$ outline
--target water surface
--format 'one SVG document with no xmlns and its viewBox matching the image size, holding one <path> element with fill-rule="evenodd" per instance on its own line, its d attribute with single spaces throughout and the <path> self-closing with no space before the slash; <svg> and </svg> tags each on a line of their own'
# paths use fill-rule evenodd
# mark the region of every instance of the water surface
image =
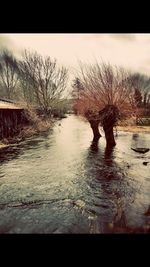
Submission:
<svg viewBox="0 0 150 267">
<path fill-rule="evenodd" d="M 50 132 L 29 139 L 16 146 L 13 146 L 2 151 L 0 155 L 0 233 L 106 233 L 111 231 L 110 226 L 112 222 L 120 226 L 140 227 L 148 223 L 149 217 L 145 216 L 144 214 L 150 204 L 150 163 L 143 165 L 144 161 L 150 161 L 150 152 L 141 155 L 132 150 L 131 147 L 150 147 L 150 138 L 148 134 L 135 134 L 124 132 L 119 132 L 116 138 L 117 146 L 111 151 L 105 150 L 105 141 L 104 134 L 101 129 L 102 137 L 97 145 L 92 143 L 92 132 L 88 124 L 81 119 L 73 115 L 71 115 L 66 118 L 58 122 Z"/>
</svg>

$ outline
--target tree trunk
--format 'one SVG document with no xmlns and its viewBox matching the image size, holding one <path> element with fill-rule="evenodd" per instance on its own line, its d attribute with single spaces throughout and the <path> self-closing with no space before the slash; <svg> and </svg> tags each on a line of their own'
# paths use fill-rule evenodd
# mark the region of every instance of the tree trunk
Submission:
<svg viewBox="0 0 150 267">
<path fill-rule="evenodd" d="M 101 136 L 100 132 L 99 131 L 99 121 L 95 120 L 90 120 L 89 122 L 93 132 L 93 141 L 98 141 Z"/>
<path fill-rule="evenodd" d="M 113 126 L 106 126 L 108 127 L 104 126 L 103 127 L 105 134 L 106 142 L 106 146 L 109 148 L 110 148 L 116 145 L 115 138 L 114 140 Z"/>
<path fill-rule="evenodd" d="M 104 109 L 99 112 L 99 114 L 102 120 L 103 129 L 105 133 L 106 143 L 107 148 L 109 149 L 116 145 L 116 143 L 114 137 L 113 128 L 116 124 L 117 121 L 119 117 L 119 111 L 117 107 L 113 105 L 107 105 Z"/>
</svg>

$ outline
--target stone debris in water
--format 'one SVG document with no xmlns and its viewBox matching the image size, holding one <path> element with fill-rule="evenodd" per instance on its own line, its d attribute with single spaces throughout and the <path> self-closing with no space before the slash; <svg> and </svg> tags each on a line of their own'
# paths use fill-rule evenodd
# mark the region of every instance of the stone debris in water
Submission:
<svg viewBox="0 0 150 267">
<path fill-rule="evenodd" d="M 150 162 L 145 162 L 147 161 L 143 162 L 143 165 L 146 165 Z"/>
<path fill-rule="evenodd" d="M 147 153 L 150 149 L 148 148 L 130 148 L 136 152 L 141 153 Z"/>
</svg>

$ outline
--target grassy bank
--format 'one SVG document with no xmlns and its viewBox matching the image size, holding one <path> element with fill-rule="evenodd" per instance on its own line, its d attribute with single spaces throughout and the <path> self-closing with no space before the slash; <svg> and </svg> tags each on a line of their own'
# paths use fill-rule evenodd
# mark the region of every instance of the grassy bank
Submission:
<svg viewBox="0 0 150 267">
<path fill-rule="evenodd" d="M 117 126 L 117 130 L 120 131 L 128 132 L 139 133 L 150 133 L 150 122 L 149 124 L 150 118 L 140 118 L 140 120 L 136 121 L 136 118 L 127 118 L 129 119 L 120 121 L 118 125 Z"/>
<path fill-rule="evenodd" d="M 142 126 L 131 125 L 127 126 L 117 126 L 117 131 L 131 132 L 136 133 L 150 133 L 150 126 Z"/>
<path fill-rule="evenodd" d="M 48 122 L 44 122 L 42 126 L 41 124 L 40 127 L 35 126 L 31 125 L 22 127 L 15 136 L 6 138 L 5 137 L 2 141 L 1 139 L 0 145 L 0 149 L 2 149 L 12 144 L 18 143 L 32 136 L 39 134 L 39 133 L 47 131 L 52 127 L 53 124 L 54 123 L 46 121 Z"/>
<path fill-rule="evenodd" d="M 16 133 L 15 135 L 3 138 L 0 142 L 0 149 L 2 149 L 12 144 L 18 143 L 30 137 L 38 134 L 42 132 L 48 131 L 54 125 L 55 119 L 48 118 L 44 117 L 41 117 L 36 114 L 36 112 L 29 108 L 25 110 L 25 115 L 27 119 L 28 123 L 24 125 L 18 125 L 17 130 L 16 128 Z"/>
</svg>

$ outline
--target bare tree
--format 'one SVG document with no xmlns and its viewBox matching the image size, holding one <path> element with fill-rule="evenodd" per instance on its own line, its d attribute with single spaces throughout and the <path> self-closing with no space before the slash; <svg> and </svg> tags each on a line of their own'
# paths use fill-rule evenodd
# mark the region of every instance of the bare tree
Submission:
<svg viewBox="0 0 150 267">
<path fill-rule="evenodd" d="M 134 96 L 134 85 L 131 76 L 129 72 L 120 67 L 114 67 L 109 64 L 102 63 L 101 65 L 97 63 L 92 65 L 87 65 L 80 63 L 80 71 L 78 77 L 83 87 L 85 89 L 81 91 L 79 99 L 75 100 L 74 104 L 79 114 L 86 118 L 89 121 L 93 131 L 94 136 L 94 140 L 98 140 L 101 135 L 99 134 L 98 126 L 101 125 L 105 133 L 106 141 L 108 146 L 113 146 L 116 144 L 114 139 L 113 128 L 116 124 L 118 120 L 124 117 L 135 114 L 138 110 Z"/>
<path fill-rule="evenodd" d="M 66 87 L 67 82 L 68 72 L 66 68 L 64 67 L 58 67 L 57 64 L 56 60 L 52 60 L 49 56 L 45 57 L 45 58 L 35 52 L 36 53 L 32 53 L 28 51 L 25 51 L 23 56 L 23 60 L 18 61 L 18 69 L 20 76 L 26 82 L 30 85 L 30 88 L 33 88 L 34 96 L 39 106 L 47 113 L 53 102 L 60 98 Z"/>
<path fill-rule="evenodd" d="M 15 91 L 18 81 L 18 76 L 16 72 L 17 61 L 16 60 L 14 56 L 7 50 L 5 50 L 1 52 L 0 57 L 0 81 L 1 87 L 3 91 L 3 96 L 9 99 L 11 99 L 14 95 Z"/>
</svg>

